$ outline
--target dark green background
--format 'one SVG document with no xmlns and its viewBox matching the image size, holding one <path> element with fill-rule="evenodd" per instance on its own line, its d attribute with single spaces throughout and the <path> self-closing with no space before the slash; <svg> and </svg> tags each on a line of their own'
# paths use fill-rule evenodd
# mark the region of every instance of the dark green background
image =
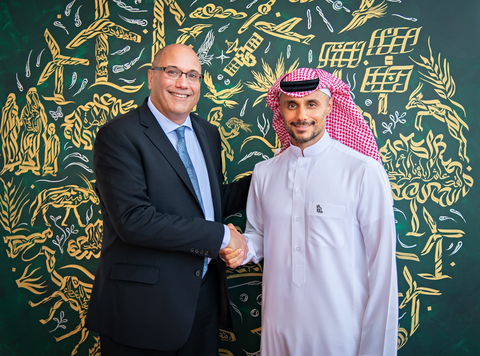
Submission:
<svg viewBox="0 0 480 356">
<path fill-rule="evenodd" d="M 260 93 L 248 88 L 244 83 L 254 81 L 252 70 L 263 73 L 262 58 L 274 70 L 281 52 L 287 69 L 299 57 L 299 66 L 316 67 L 322 44 L 327 41 L 369 41 L 372 31 L 393 27 L 422 27 L 418 43 L 409 54 L 394 55 L 394 65 L 411 65 L 422 56 L 429 57 L 428 39 L 435 58 L 447 59 L 456 87 L 455 100 L 465 108 L 466 116 L 455 107 L 470 129 L 466 131 L 468 164 L 463 163 L 464 172 L 472 176 L 474 183 L 468 194 L 449 207 L 442 207 L 428 200 L 425 205 L 438 227 L 444 229 L 459 229 L 465 232 L 459 252 L 452 256 L 445 250 L 452 241 L 444 239 L 443 272 L 453 278 L 436 281 L 423 280 L 417 273 L 433 273 L 433 253 L 421 257 L 420 262 L 398 260 L 399 290 L 404 296 L 408 287 L 401 272 L 406 265 L 419 286 L 440 290 L 441 296 L 420 295 L 420 324 L 398 355 L 480 355 L 479 281 L 480 269 L 479 209 L 477 184 L 480 148 L 477 137 L 480 108 L 479 102 L 480 58 L 480 2 L 472 0 L 457 2 L 442 0 L 387 2 L 388 8 L 385 17 L 371 19 L 355 30 L 338 33 L 352 18 L 352 13 L 360 7 L 361 1 L 344 1 L 343 5 L 352 11 L 335 11 L 327 1 L 297 2 L 277 0 L 268 14 L 256 20 L 279 23 L 296 16 L 304 19 L 292 29 L 301 35 L 314 34 L 315 38 L 307 44 L 281 39 L 257 30 L 252 25 L 240 36 L 237 31 L 265 0 L 260 0 L 247 7 L 252 1 L 214 1 L 215 5 L 247 13 L 247 18 L 239 20 L 228 18 L 194 19 L 187 17 L 195 9 L 207 5 L 208 1 L 176 1 L 186 15 L 184 23 L 180 27 L 165 5 L 165 32 L 167 44 L 175 42 L 180 34 L 178 30 L 200 24 L 213 24 L 195 38 L 191 37 L 186 43 L 197 51 L 209 30 L 214 30 L 215 40 L 209 52 L 217 57 L 228 49 L 227 42 L 238 40 L 241 47 L 255 31 L 265 39 L 254 54 L 258 63 L 253 67 L 243 66 L 233 78 L 222 70 L 230 59 L 224 61 L 214 58 L 211 65 L 202 67 L 212 75 L 217 90 L 234 86 L 241 79 L 244 91 L 231 98 L 239 104 L 230 109 L 223 106 L 222 126 L 233 116 L 250 125 L 251 132 L 242 131 L 228 142 L 236 153 L 233 161 L 227 161 L 228 180 L 233 180 L 236 175 L 250 171 L 262 156 L 254 156 L 239 163 L 249 152 L 257 151 L 271 157 L 272 151 L 260 140 L 252 140 L 240 151 L 243 142 L 250 136 L 263 136 L 257 125 L 257 118 L 272 116 L 264 101 L 252 108 Z M 147 83 L 136 93 L 128 94 L 107 86 L 90 86 L 94 81 L 95 65 L 94 38 L 72 50 L 64 48 L 77 33 L 91 24 L 95 13 L 95 1 L 75 1 L 70 17 L 64 15 L 65 6 L 71 1 L 4 1 L 0 1 L 0 107 L 4 106 L 9 93 L 15 93 L 20 113 L 26 101 L 25 95 L 29 88 L 36 87 L 40 95 L 51 96 L 54 88 L 54 75 L 38 87 L 37 82 L 45 64 L 52 59 L 44 39 L 44 30 L 48 29 L 59 45 L 61 54 L 89 59 L 89 66 L 66 66 L 64 73 L 63 92 L 65 99 L 76 102 L 62 106 L 64 117 L 81 105 L 91 101 L 94 93 L 109 93 L 124 101 L 133 100 L 139 106 L 148 94 Z M 80 340 L 80 332 L 58 343 L 53 339 L 70 331 L 79 323 L 78 314 L 65 303 L 59 310 L 63 310 L 68 321 L 66 330 L 58 329 L 52 333 L 54 322 L 43 325 L 38 321 L 47 316 L 56 299 L 35 308 L 29 306 L 28 301 L 37 302 L 59 288 L 50 281 L 43 258 L 34 259 L 30 270 L 39 267 L 37 274 L 47 283 L 46 292 L 40 296 L 18 287 L 15 282 L 30 262 L 7 258 L 6 247 L 0 254 L 0 355 L 69 355 Z M 457 142 L 449 134 L 445 125 L 431 117 L 423 117 L 423 132 L 416 131 L 413 125 L 416 110 L 405 110 L 409 95 L 418 85 L 423 68 L 415 67 L 406 93 L 389 94 L 388 115 L 377 114 L 377 94 L 359 92 L 363 76 L 369 66 L 385 65 L 383 56 L 370 56 L 368 66 L 361 62 L 357 68 L 343 68 L 343 78 L 356 74 L 355 102 L 376 120 L 379 146 L 414 132 L 416 142 L 432 131 L 436 135 L 442 133 L 447 144 L 447 156 L 457 161 Z M 150 62 L 152 41 L 153 1 L 134 2 L 125 0 L 124 4 L 149 11 L 131 14 L 109 0 L 110 20 L 143 36 L 140 43 L 128 42 L 109 37 L 110 54 L 130 44 L 131 51 L 123 56 L 109 56 L 109 81 L 122 85 L 117 77 L 136 78 L 135 86 L 146 81 L 147 68 L 142 66 Z M 260 327 L 260 310 L 261 278 L 241 270 L 229 273 L 231 299 L 240 312 L 233 311 L 236 327 L 235 342 L 221 341 L 225 355 L 244 355 L 259 351 L 259 335 L 250 331 Z M 95 176 L 76 166 L 66 168 L 67 162 L 62 161 L 68 152 L 62 151 L 59 158 L 59 171 L 53 183 L 38 181 L 39 177 L 29 174 L 4 173 L 1 178 L 26 188 L 31 201 L 42 189 L 69 184 L 85 185 L 76 175 L 83 172 L 91 181 Z M 410 225 L 397 214 L 397 232 L 404 243 L 418 245 L 414 250 L 406 251 L 399 246 L 398 251 L 415 253 L 419 256 L 429 234 L 427 226 L 421 226 L 426 236 L 419 238 L 406 237 Z M 57 249 L 56 268 L 78 263 L 93 273 L 96 267 L 95 259 L 78 261 Z M 407 112 L 405 125 L 399 125 L 393 134 L 384 134 L 381 124 L 396 111 Z M 62 118 L 55 122 L 47 112 L 58 107 L 54 102 L 42 100 L 50 123 L 54 121 L 62 148 L 68 142 L 61 128 Z M 145 48 L 139 61 L 129 70 L 118 76 L 111 72 L 112 65 L 126 63 L 138 55 Z M 220 106 L 202 96 L 196 110 L 205 119 L 212 108 Z M 88 355 L 94 344 L 94 334 L 90 334 L 79 348 L 78 355 Z M 123 22 L 118 15 L 148 20 L 148 26 L 143 27 Z M 407 315 L 398 323 L 409 331 L 411 309 L 409 305 L 399 313 Z M 334 33 L 329 32 L 315 8 L 318 4 L 334 29 Z M 28 226 L 30 233 L 45 230 L 39 215 L 34 226 Z M 409 216 L 409 201 L 397 201 L 395 206 Z M 86 89 L 73 98 L 82 78 L 88 78 L 89 84 Z M 73 17 L 80 4 L 81 28 L 73 26 Z M 31 49 L 31 77 L 25 77 L 25 64 Z M 423 85 L 424 98 L 434 98 L 435 94 L 428 84 Z M 243 228 L 244 215 L 226 220 Z M 79 78 L 73 90 L 68 89 L 74 69 Z M 87 165 L 91 166 L 92 151 L 74 149 L 89 159 Z M 461 212 L 467 223 L 448 212 L 451 207 Z M 45 47 L 40 68 L 35 67 L 35 58 Z M 310 9 L 313 20 L 311 29 L 307 28 L 306 12 Z M 271 127 L 265 138 L 273 145 L 275 136 Z M 66 26 L 70 34 L 52 24 L 58 20 Z M 416 22 L 404 20 L 391 14 L 417 18 Z M 16 73 L 24 88 L 23 92 L 19 91 L 16 84 Z M 28 223 L 31 217 L 25 208 L 22 221 Z M 311 48 L 314 60 L 309 64 L 306 55 Z M 439 216 L 455 217 L 456 222 L 449 219 L 440 222 Z M 49 213 L 59 215 L 65 211 L 52 209 Z M 369 108 L 364 103 L 368 98 L 374 102 Z M 101 217 L 96 207 L 93 221 Z M 217 30 L 228 23 L 229 27 L 221 33 Z M 68 223 L 77 223 L 72 212 Z M 248 98 L 244 116 L 240 112 Z M 50 240 L 44 245 L 56 249 Z M 291 46 L 291 55 L 287 56 L 287 45 Z M 420 205 L 417 214 L 423 220 Z M 209 91 L 203 84 L 202 94 Z M 230 79 L 230 85 L 225 84 L 224 79 Z M 216 79 L 222 73 L 224 80 Z"/>
</svg>

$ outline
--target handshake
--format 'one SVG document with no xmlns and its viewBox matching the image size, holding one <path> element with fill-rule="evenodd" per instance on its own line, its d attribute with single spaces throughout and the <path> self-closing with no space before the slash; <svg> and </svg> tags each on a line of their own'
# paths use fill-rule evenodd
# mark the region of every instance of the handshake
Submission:
<svg viewBox="0 0 480 356">
<path fill-rule="evenodd" d="M 220 250 L 219 253 L 220 257 L 226 262 L 227 266 L 231 268 L 235 268 L 239 266 L 243 263 L 247 256 L 248 248 L 245 237 L 236 230 L 233 224 L 228 224 L 230 231 L 230 242 L 225 248 Z"/>
</svg>

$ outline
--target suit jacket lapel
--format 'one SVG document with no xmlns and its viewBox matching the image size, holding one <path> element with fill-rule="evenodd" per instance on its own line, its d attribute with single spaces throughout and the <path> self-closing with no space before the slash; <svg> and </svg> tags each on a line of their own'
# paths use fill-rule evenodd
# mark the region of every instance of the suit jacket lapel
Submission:
<svg viewBox="0 0 480 356">
<path fill-rule="evenodd" d="M 184 165 L 172 144 L 148 107 L 145 100 L 144 104 L 139 107 L 140 119 L 140 123 L 146 127 L 144 133 L 158 149 L 187 186 L 193 196 L 197 199 L 193 186 Z"/>
<path fill-rule="evenodd" d="M 193 127 L 202 150 L 203 155 L 205 160 L 208 174 L 214 209 L 215 221 L 221 221 L 222 217 L 220 188 L 218 184 L 217 175 L 213 161 L 211 152 L 208 144 L 208 140 L 205 133 L 204 129 L 197 123 L 197 117 L 190 115 Z"/>
<path fill-rule="evenodd" d="M 148 107 L 146 101 L 139 107 L 140 123 L 146 127 L 145 134 L 164 156 L 186 185 L 199 204 L 195 191 L 187 172 L 177 152 L 161 127 Z M 214 209 L 215 221 L 221 221 L 222 217 L 221 202 L 220 187 L 218 186 L 217 175 L 209 147 L 207 138 L 204 130 L 197 122 L 198 118 L 191 114 L 192 125 L 201 147 L 206 164 L 210 185 Z"/>
</svg>

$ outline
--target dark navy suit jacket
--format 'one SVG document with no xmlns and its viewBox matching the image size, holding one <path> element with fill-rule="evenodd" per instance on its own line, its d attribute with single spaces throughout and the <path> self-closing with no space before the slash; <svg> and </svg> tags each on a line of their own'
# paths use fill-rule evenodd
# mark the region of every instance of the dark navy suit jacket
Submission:
<svg viewBox="0 0 480 356">
<path fill-rule="evenodd" d="M 135 347 L 160 350 L 177 349 L 185 343 L 190 333 L 202 279 L 201 274 L 204 257 L 211 257 L 220 276 L 220 324 L 230 330 L 231 324 L 225 274 L 225 265 L 218 256 L 224 233 L 222 218 L 245 207 L 250 176 L 231 184 L 223 184 L 220 136 L 216 127 L 196 115 L 191 114 L 192 124 L 204 155 L 209 176 L 216 221 L 206 221 L 185 168 L 176 151 L 144 101 L 140 107 L 108 122 L 98 132 L 94 148 L 94 169 L 96 177 L 96 189 L 100 200 L 103 219 L 103 245 L 89 305 L 86 324 L 89 329 L 113 338 L 118 342 Z"/>
</svg>

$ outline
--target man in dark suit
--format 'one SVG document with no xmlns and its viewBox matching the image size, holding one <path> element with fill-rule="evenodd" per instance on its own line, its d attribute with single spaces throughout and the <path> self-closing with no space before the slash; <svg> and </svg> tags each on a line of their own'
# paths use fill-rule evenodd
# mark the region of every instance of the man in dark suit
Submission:
<svg viewBox="0 0 480 356">
<path fill-rule="evenodd" d="M 180 44 L 172 44 L 160 50 L 148 72 L 150 95 L 140 107 L 105 124 L 97 134 L 94 150 L 94 165 L 97 192 L 100 199 L 103 219 L 103 245 L 87 315 L 87 327 L 101 335 L 102 356 L 140 355 L 173 356 L 218 355 L 218 324 L 231 329 L 224 262 L 218 258 L 219 249 L 228 247 L 245 256 L 248 249 L 244 239 L 236 230 L 221 223 L 223 217 L 245 207 L 250 176 L 228 185 L 223 184 L 220 136 L 216 127 L 191 112 L 200 97 L 201 65 L 195 53 L 190 47 Z"/>
</svg>

